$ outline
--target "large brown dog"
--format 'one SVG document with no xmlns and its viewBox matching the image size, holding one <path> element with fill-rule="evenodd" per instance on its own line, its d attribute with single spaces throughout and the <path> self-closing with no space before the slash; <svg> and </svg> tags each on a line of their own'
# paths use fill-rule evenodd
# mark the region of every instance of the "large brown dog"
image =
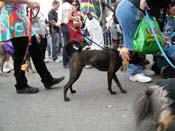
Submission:
<svg viewBox="0 0 175 131">
<path fill-rule="evenodd" d="M 101 71 L 107 71 L 108 79 L 108 89 L 111 95 L 117 94 L 116 93 L 116 92 L 112 90 L 111 86 L 112 82 L 112 79 L 116 82 L 119 88 L 122 93 L 126 93 L 126 90 L 123 89 L 117 77 L 116 73 L 120 68 L 122 65 L 122 59 L 119 54 L 119 51 L 118 51 L 114 49 L 94 50 L 89 50 L 81 51 L 83 47 L 82 48 L 82 44 L 79 41 L 75 40 L 71 40 L 66 44 L 65 49 L 67 53 L 70 57 L 69 69 L 70 71 L 70 77 L 68 83 L 65 85 L 64 90 L 64 101 L 68 101 L 70 100 L 67 96 L 67 92 L 69 88 L 72 94 L 77 92 L 71 88 L 74 82 L 78 79 L 83 69 L 86 65 L 91 65 L 95 68 Z M 130 63 L 142 65 L 144 64 L 148 64 L 148 61 L 142 56 L 137 54 L 139 53 L 132 51 L 130 51 Z M 77 46 L 78 52 L 74 53 L 72 53 L 74 45 L 76 48 Z"/>
</svg>

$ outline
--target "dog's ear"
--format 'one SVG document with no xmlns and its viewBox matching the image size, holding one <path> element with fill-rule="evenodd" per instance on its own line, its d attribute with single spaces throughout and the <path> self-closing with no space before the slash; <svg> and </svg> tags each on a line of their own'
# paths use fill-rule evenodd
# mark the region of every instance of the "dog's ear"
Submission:
<svg viewBox="0 0 175 131">
<path fill-rule="evenodd" d="M 133 56 L 137 53 L 135 50 L 128 50 L 130 55 Z"/>
</svg>

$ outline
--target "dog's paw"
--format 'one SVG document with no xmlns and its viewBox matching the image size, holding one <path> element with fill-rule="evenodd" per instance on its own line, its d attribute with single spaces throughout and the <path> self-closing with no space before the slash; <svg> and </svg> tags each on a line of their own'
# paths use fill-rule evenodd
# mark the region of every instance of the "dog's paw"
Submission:
<svg viewBox="0 0 175 131">
<path fill-rule="evenodd" d="M 114 91 L 111 91 L 110 94 L 112 95 L 116 95 L 118 93 Z"/>
<path fill-rule="evenodd" d="M 65 103 L 66 102 L 70 101 L 70 98 L 66 97 L 64 99 Z"/>
<path fill-rule="evenodd" d="M 76 90 L 71 90 L 71 93 L 76 93 Z"/>
<path fill-rule="evenodd" d="M 127 93 L 127 91 L 126 90 L 122 90 L 121 93 Z"/>
</svg>

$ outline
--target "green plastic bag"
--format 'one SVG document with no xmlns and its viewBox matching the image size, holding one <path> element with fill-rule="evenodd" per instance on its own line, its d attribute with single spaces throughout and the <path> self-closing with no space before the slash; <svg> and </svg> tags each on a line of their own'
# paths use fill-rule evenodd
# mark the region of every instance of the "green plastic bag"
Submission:
<svg viewBox="0 0 175 131">
<path fill-rule="evenodd" d="M 135 50 L 144 54 L 152 54 L 160 52 L 160 50 L 158 46 L 157 45 L 156 40 L 155 40 L 147 19 L 145 15 L 140 22 L 137 29 L 135 34 L 134 37 L 132 46 Z M 152 21 L 153 28 L 154 28 L 158 39 L 162 47 L 164 47 L 164 44 L 163 37 L 158 24 L 156 20 L 157 19 L 151 16 L 150 19 L 151 23 Z"/>
</svg>

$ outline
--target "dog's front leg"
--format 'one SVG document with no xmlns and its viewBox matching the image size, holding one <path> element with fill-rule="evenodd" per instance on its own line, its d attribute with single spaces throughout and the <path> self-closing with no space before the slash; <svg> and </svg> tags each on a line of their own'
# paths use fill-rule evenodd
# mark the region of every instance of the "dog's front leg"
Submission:
<svg viewBox="0 0 175 131">
<path fill-rule="evenodd" d="M 111 95 L 115 95 L 117 93 L 114 91 L 112 91 L 112 75 L 109 71 L 108 74 L 108 89 Z"/>
<path fill-rule="evenodd" d="M 115 81 L 119 88 L 122 93 L 127 93 L 127 91 L 123 89 L 115 73 L 113 76 L 114 81 Z"/>
</svg>

